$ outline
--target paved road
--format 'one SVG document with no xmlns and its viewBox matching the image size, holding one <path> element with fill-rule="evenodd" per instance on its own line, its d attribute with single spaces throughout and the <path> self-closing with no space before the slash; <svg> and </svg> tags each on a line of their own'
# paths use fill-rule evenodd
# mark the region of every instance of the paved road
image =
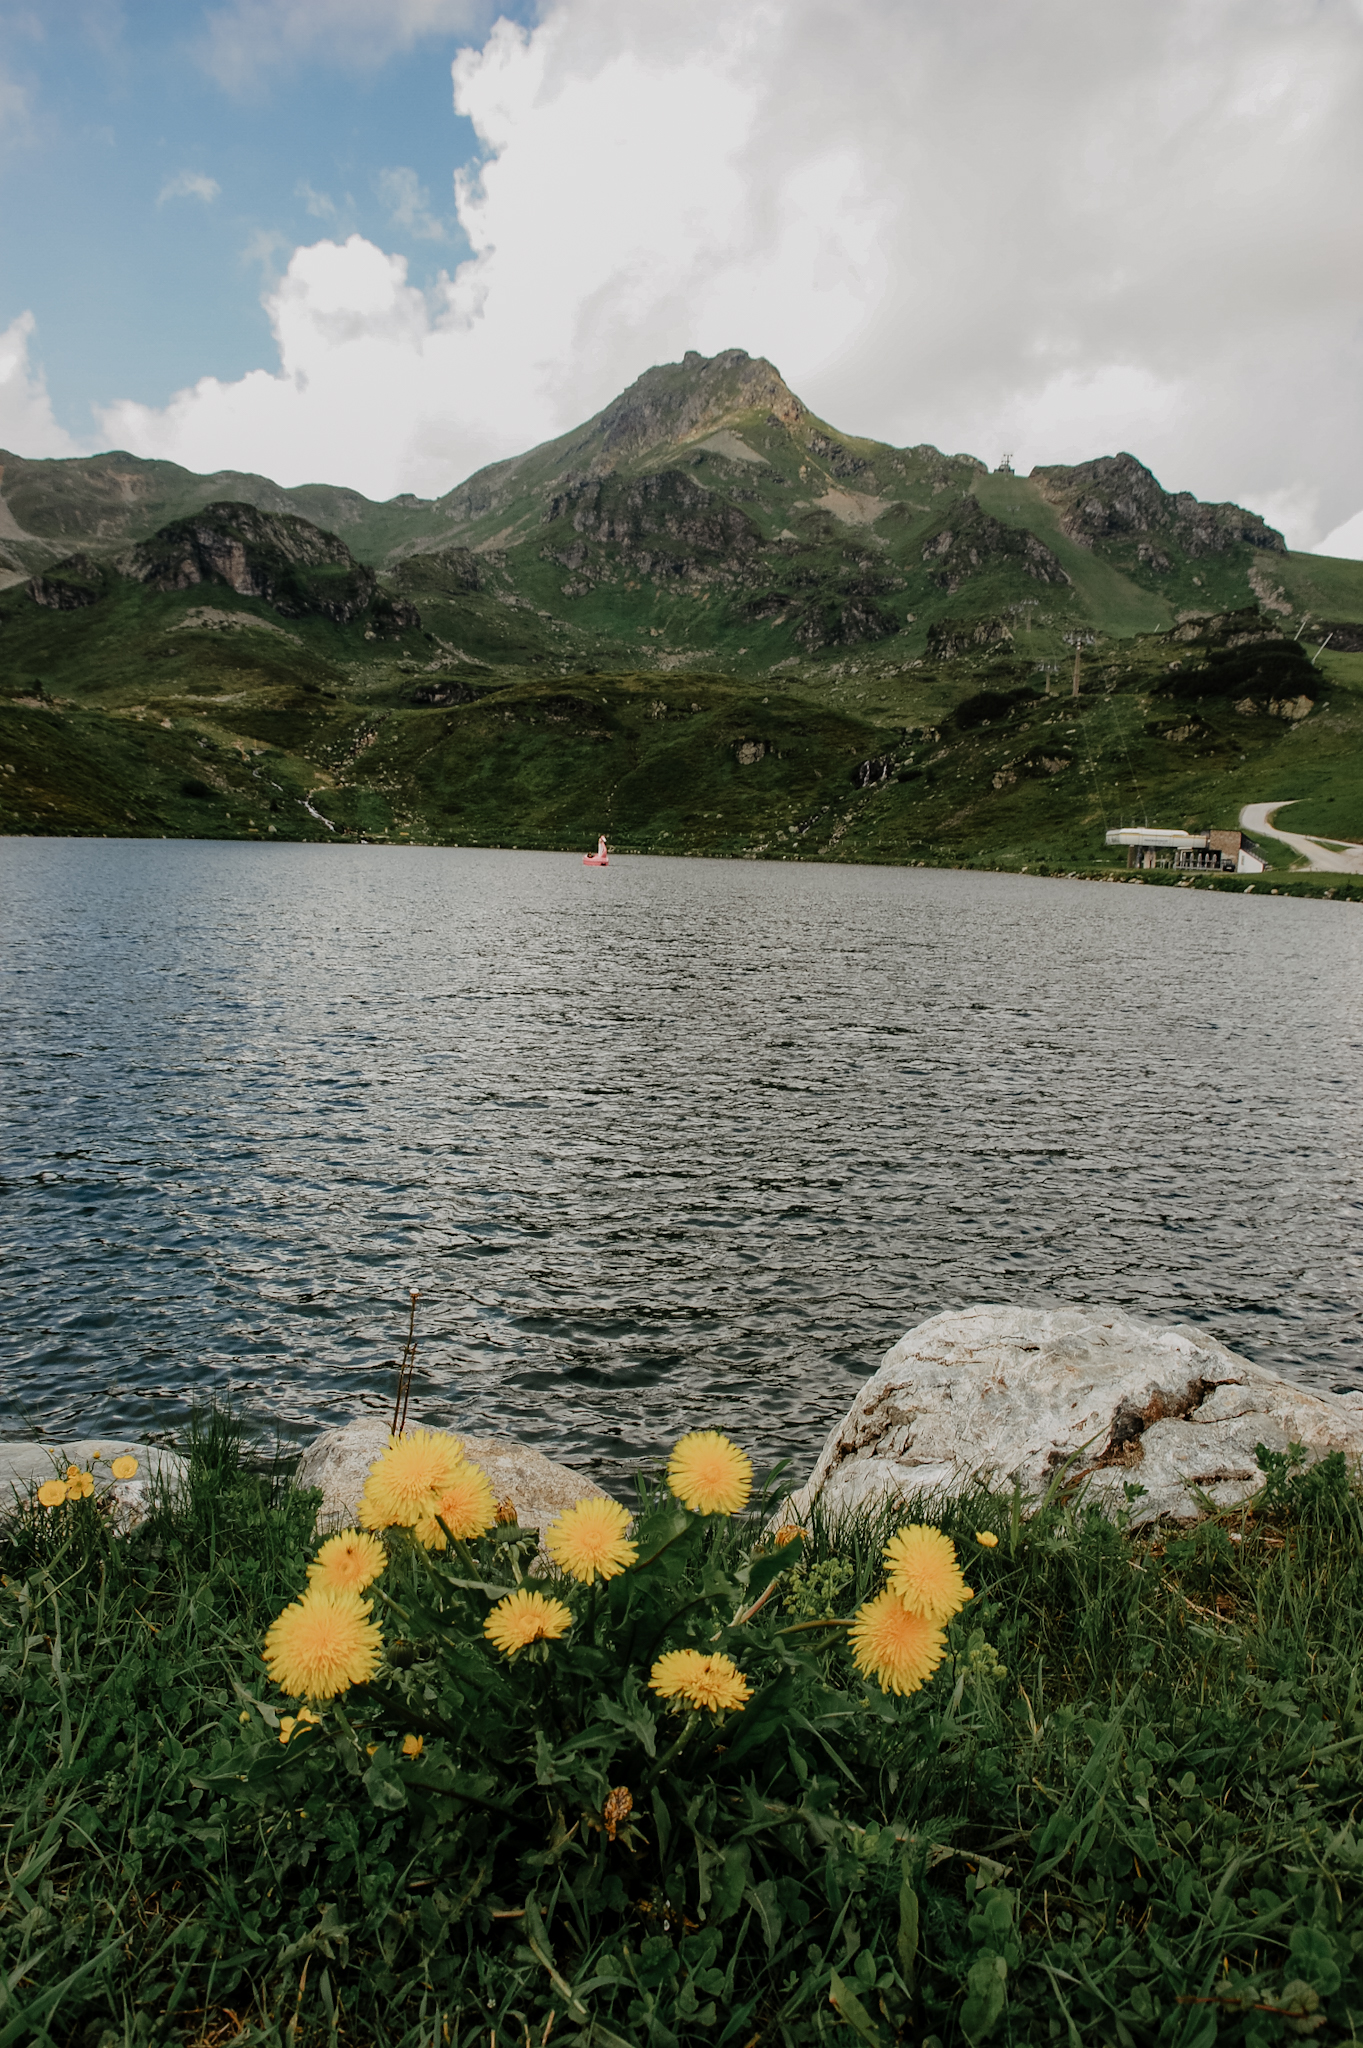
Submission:
<svg viewBox="0 0 1363 2048">
<path fill-rule="evenodd" d="M 1350 846 L 1345 852 L 1335 852 L 1319 839 L 1279 830 L 1270 822 L 1274 814 L 1296 800 L 1281 801 L 1248 805 L 1241 810 L 1239 823 L 1242 829 L 1250 834 L 1272 838 L 1290 847 L 1305 859 L 1309 868 L 1320 872 L 1363 873 L 1363 845 Z"/>
</svg>

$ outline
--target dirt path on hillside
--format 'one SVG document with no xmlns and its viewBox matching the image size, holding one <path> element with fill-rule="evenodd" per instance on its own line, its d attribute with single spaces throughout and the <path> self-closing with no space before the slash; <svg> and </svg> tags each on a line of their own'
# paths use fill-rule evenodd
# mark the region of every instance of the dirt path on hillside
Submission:
<svg viewBox="0 0 1363 2048">
<path fill-rule="evenodd" d="M 1315 871 L 1363 874 L 1363 845 L 1350 845 L 1342 852 L 1335 851 L 1325 842 L 1317 838 L 1278 830 L 1271 822 L 1273 815 L 1296 800 L 1281 801 L 1249 805 L 1242 809 L 1239 820 L 1241 828 L 1248 833 L 1274 839 L 1290 847 L 1306 860 L 1308 867 Z"/>
</svg>

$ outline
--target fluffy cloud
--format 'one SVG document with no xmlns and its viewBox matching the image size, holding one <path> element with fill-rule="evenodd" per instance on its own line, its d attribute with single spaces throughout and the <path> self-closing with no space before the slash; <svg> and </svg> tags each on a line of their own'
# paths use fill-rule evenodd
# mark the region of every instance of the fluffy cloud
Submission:
<svg viewBox="0 0 1363 2048">
<path fill-rule="evenodd" d="M 101 416 L 112 442 L 200 467 L 251 465 L 291 481 L 327 477 L 377 493 L 444 490 L 473 467 L 573 424 L 652 362 L 737 344 L 772 358 L 808 403 L 842 428 L 899 441 L 931 440 L 1023 466 L 1132 447 L 1170 486 L 1239 499 L 1289 520 L 1294 544 L 1309 545 L 1358 511 L 1360 277 L 1353 261 L 1363 183 L 1363 20 L 1351 0 L 1147 0 L 1137 9 L 1073 0 L 980 0 L 950 9 L 933 0 L 756 0 L 736 11 L 727 0 L 554 0 L 530 32 L 503 22 L 454 62 L 455 106 L 476 124 L 486 161 L 455 179 L 455 206 L 475 256 L 426 296 L 410 285 L 403 262 L 357 236 L 299 249 L 268 300 L 280 365 L 227 385 L 208 378 L 160 410 L 121 404 Z M 299 1 L 269 9 L 275 35 L 312 33 L 321 16 L 362 24 L 376 9 Z M 438 0 L 408 0 L 389 33 L 414 36 Z"/>
<path fill-rule="evenodd" d="M 23 312 L 0 335 L 0 448 L 8 448 L 31 458 L 75 455 L 82 450 L 54 418 L 41 371 L 30 362 L 30 343 L 36 326 L 31 312 Z"/>
<path fill-rule="evenodd" d="M 158 206 L 170 199 L 184 197 L 194 197 L 207 204 L 213 202 L 220 194 L 221 188 L 217 181 L 203 173 L 183 170 L 166 181 L 158 195 Z"/>
</svg>

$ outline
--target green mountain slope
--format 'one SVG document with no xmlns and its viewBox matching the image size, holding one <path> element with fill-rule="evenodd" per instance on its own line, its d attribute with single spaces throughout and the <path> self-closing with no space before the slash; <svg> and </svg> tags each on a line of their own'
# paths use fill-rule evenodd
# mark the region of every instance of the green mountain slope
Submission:
<svg viewBox="0 0 1363 2048">
<path fill-rule="evenodd" d="M 733 351 L 653 369 L 580 429 L 479 473 L 438 500 L 374 503 L 357 493 L 222 472 L 208 477 L 118 454 L 61 463 L 0 458 L 0 547 L 11 567 L 0 605 L 0 822 L 8 830 L 383 836 L 547 844 L 590 843 L 597 831 L 659 850 L 1076 864 L 1102 858 L 1103 825 L 1136 818 L 1226 824 L 1244 801 L 1296 796 L 1301 827 L 1363 837 L 1356 771 L 1363 664 L 1363 565 L 1292 555 L 1256 514 L 1168 492 L 1129 454 L 1019 477 L 965 456 L 844 437 L 806 410 L 770 364 Z"/>
</svg>

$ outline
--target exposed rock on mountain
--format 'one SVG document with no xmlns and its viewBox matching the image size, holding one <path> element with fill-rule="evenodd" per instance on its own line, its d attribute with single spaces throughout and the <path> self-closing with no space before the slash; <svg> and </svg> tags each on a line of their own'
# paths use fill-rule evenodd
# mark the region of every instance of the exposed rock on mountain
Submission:
<svg viewBox="0 0 1363 2048">
<path fill-rule="evenodd" d="M 107 594 L 113 574 L 160 592 L 181 591 L 206 583 L 226 585 L 240 596 L 260 598 L 285 617 L 318 616 L 346 625 L 366 615 L 375 633 L 394 633 L 419 626 L 419 614 L 409 602 L 380 592 L 375 571 L 354 559 L 342 541 L 294 515 L 263 512 L 252 506 L 228 502 L 211 504 L 192 517 L 171 523 L 104 566 L 79 553 L 29 582 L 30 594 L 38 604 L 64 611 L 95 603 Z"/>
<path fill-rule="evenodd" d="M 804 417 L 804 409 L 774 367 L 764 359 L 751 359 L 744 350 L 730 350 L 708 359 L 691 350 L 680 364 L 651 368 L 597 416 L 595 426 L 606 455 L 620 459 L 657 447 L 693 439 L 736 411 L 766 411 L 782 426 L 793 427 Z"/>
<path fill-rule="evenodd" d="M 597 580 L 603 566 L 596 558 L 596 549 L 614 548 L 619 565 L 651 578 L 713 575 L 722 570 L 738 573 L 763 544 L 761 531 L 741 509 L 676 469 L 630 478 L 580 479 L 551 499 L 543 517 L 549 524 L 565 520 L 584 541 L 541 550 L 543 557 L 579 574 L 587 570 L 586 582 Z M 595 559 L 597 576 L 590 574 Z"/>
<path fill-rule="evenodd" d="M 96 603 L 105 596 L 109 585 L 108 568 L 79 551 L 53 567 L 50 571 L 30 579 L 28 590 L 35 603 L 50 609 L 61 611 L 76 610 Z"/>
<path fill-rule="evenodd" d="M 1034 534 L 1024 529 L 1007 527 L 983 511 L 975 497 L 965 497 L 921 549 L 922 561 L 929 566 L 930 579 L 941 589 L 954 594 L 969 577 L 1007 560 L 1018 567 L 1029 577 L 1045 583 L 1068 583 L 1070 579 L 1051 550 Z"/>
<path fill-rule="evenodd" d="M 1029 477 L 1060 513 L 1063 532 L 1086 548 L 1142 536 L 1137 557 L 1159 574 L 1172 567 L 1169 557 L 1150 543 L 1149 536 L 1167 536 L 1194 559 L 1241 545 L 1285 553 L 1284 537 L 1257 515 L 1235 505 L 1202 503 L 1189 493 L 1166 493 L 1150 471 L 1128 452 L 1078 465 L 1034 468 Z"/>
<path fill-rule="evenodd" d="M 459 594 L 478 592 L 486 588 L 489 581 L 489 562 L 466 547 L 456 546 L 442 549 L 418 552 L 403 558 L 395 567 L 392 580 L 402 590 L 418 596 L 428 592 Z"/>
</svg>

